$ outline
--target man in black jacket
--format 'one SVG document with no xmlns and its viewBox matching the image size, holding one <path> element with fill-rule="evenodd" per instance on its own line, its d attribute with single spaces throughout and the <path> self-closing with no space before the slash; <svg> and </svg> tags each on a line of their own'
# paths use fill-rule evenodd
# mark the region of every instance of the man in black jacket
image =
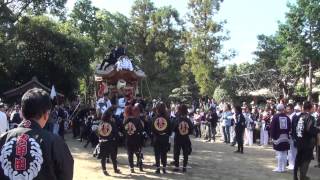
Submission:
<svg viewBox="0 0 320 180">
<path fill-rule="evenodd" d="M 116 55 L 117 52 L 115 48 L 111 43 L 109 46 L 110 52 L 108 56 L 108 57 L 105 58 L 101 64 L 99 69 L 102 70 L 104 68 L 104 70 L 111 65 L 114 65 L 117 61 L 117 55 L 116 57 L 117 53 Z M 108 63 L 106 67 L 105 68 L 104 66 L 106 62 Z"/>
<path fill-rule="evenodd" d="M 293 121 L 293 137 L 295 141 L 298 150 L 295 162 L 294 171 L 294 180 L 298 180 L 298 170 L 300 173 L 300 180 L 308 180 L 307 173 L 309 166 L 311 160 L 314 159 L 313 154 L 313 152 L 315 144 L 317 134 L 320 132 L 320 129 L 316 127 L 315 122 L 316 124 L 315 119 L 312 115 L 312 106 L 311 102 L 306 102 L 304 103 L 303 108 L 303 112 L 297 119 L 297 121 Z"/>
<path fill-rule="evenodd" d="M 23 95 L 21 103 L 22 107 L 22 114 L 24 119 L 18 127 L 4 134 L 0 138 L 0 146 L 1 150 L 0 159 L 1 168 L 0 169 L 0 180 L 6 180 L 19 179 L 27 180 L 31 179 L 40 180 L 72 180 L 73 176 L 73 158 L 67 146 L 61 138 L 43 129 L 48 120 L 51 107 L 51 101 L 49 96 L 45 91 L 35 88 L 28 91 Z"/>
<path fill-rule="evenodd" d="M 117 155 L 118 149 L 117 151 L 118 141 L 118 131 L 117 126 L 114 119 L 112 117 L 112 112 L 110 108 L 109 110 L 105 112 L 102 116 L 102 121 L 99 126 L 98 131 L 99 135 L 100 153 L 99 155 L 101 159 L 101 163 L 103 172 L 107 177 L 109 175 L 106 169 L 106 158 L 110 156 L 113 164 L 114 172 L 118 174 L 120 173 L 120 171 L 117 167 Z"/>
<path fill-rule="evenodd" d="M 183 172 L 186 172 L 186 168 L 188 163 L 188 157 L 191 153 L 192 151 L 192 147 L 189 135 L 191 135 L 193 130 L 193 125 L 191 121 L 187 116 L 188 113 L 187 106 L 183 104 L 179 107 L 179 111 L 178 109 L 179 116 L 173 128 L 174 133 L 175 131 L 174 144 L 174 155 L 175 167 L 174 171 L 176 172 L 180 170 L 179 167 L 179 160 L 180 152 L 182 149 L 183 155 Z"/>
</svg>

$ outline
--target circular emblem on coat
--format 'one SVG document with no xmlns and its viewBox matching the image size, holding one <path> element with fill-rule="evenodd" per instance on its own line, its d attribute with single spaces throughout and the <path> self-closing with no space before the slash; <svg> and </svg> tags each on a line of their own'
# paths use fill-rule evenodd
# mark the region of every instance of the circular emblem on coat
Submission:
<svg viewBox="0 0 320 180">
<path fill-rule="evenodd" d="M 43 162 L 43 158 L 42 151 L 39 144 L 35 139 L 30 137 L 26 133 L 19 136 L 11 139 L 3 145 L 1 152 L 0 159 L 1 167 L 5 176 L 9 177 L 9 179 L 14 180 L 27 180 L 36 178 L 41 169 Z"/>
<path fill-rule="evenodd" d="M 132 135 L 135 134 L 136 128 L 134 124 L 135 123 L 130 122 L 126 124 L 125 129 L 128 135 Z"/>
<path fill-rule="evenodd" d="M 189 134 L 189 124 L 185 121 L 183 121 L 179 123 L 178 128 L 179 132 L 181 135 L 185 135 Z"/>
<path fill-rule="evenodd" d="M 110 123 L 105 122 L 101 124 L 100 125 L 98 129 L 99 135 L 104 136 L 106 137 L 110 135 L 112 131 L 112 127 Z"/>
<path fill-rule="evenodd" d="M 157 118 L 154 122 L 154 126 L 156 130 L 160 132 L 165 130 L 167 128 L 168 124 L 167 120 L 165 118 L 161 117 Z"/>
</svg>

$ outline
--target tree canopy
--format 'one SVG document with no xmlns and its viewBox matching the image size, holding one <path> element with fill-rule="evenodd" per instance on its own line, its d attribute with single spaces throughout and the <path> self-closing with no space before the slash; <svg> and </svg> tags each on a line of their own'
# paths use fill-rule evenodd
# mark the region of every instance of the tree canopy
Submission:
<svg viewBox="0 0 320 180">
<path fill-rule="evenodd" d="M 228 34 L 224 28 L 225 21 L 219 22 L 215 20 L 223 0 L 188 0 L 188 16 L 181 16 L 177 10 L 170 6 L 158 7 L 150 0 L 135 0 L 129 17 L 119 13 L 112 13 L 106 10 L 94 6 L 90 0 L 77 0 L 72 10 L 68 14 L 64 6 L 67 0 L 37 0 L 33 1 L 25 0 L 2 0 L 0 4 L 0 93 L 26 82 L 35 76 L 46 85 L 54 84 L 60 91 L 69 97 L 80 92 L 92 96 L 94 92 L 94 78 L 93 73 L 95 68 L 110 51 L 109 44 L 117 45 L 123 42 L 128 43 L 128 51 L 135 64 L 145 71 L 147 78 L 139 83 L 142 94 L 154 98 L 169 98 L 185 102 L 200 95 L 230 99 L 243 94 L 248 95 L 250 91 L 257 91 L 261 89 L 267 89 L 275 96 L 281 95 L 285 97 L 310 95 L 312 88 L 320 79 L 314 79 L 313 72 L 320 68 L 320 5 L 318 0 L 297 0 L 296 4 L 288 4 L 289 10 L 285 22 L 280 22 L 276 32 L 272 35 L 259 35 L 254 62 L 222 67 L 220 63 L 233 56 L 222 51 L 224 41 L 228 40 Z"/>
</svg>

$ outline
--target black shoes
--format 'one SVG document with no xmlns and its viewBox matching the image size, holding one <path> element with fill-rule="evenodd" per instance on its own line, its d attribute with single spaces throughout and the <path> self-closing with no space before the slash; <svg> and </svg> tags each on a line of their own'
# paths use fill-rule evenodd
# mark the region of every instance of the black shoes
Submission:
<svg viewBox="0 0 320 180">
<path fill-rule="evenodd" d="M 183 168 L 182 172 L 185 173 L 186 173 L 187 169 L 186 171 L 186 167 L 183 167 Z"/>
<path fill-rule="evenodd" d="M 157 168 L 155 172 L 156 174 L 160 174 L 160 168 Z M 166 174 L 166 169 L 164 167 L 162 170 L 163 174 Z"/>
<path fill-rule="evenodd" d="M 115 172 L 113 173 L 120 174 L 121 174 L 121 171 L 118 169 L 117 169 L 113 171 Z"/>
<path fill-rule="evenodd" d="M 177 167 L 176 166 L 173 170 L 173 172 L 179 172 L 181 170 Z"/>
<path fill-rule="evenodd" d="M 130 169 L 131 173 L 135 173 L 134 169 L 132 168 Z"/>
<path fill-rule="evenodd" d="M 163 168 L 162 170 L 163 174 L 166 174 L 166 168 Z"/>
<path fill-rule="evenodd" d="M 109 176 L 109 173 L 105 170 L 103 170 L 103 174 L 106 176 Z"/>
<path fill-rule="evenodd" d="M 160 174 L 160 168 L 156 168 L 158 169 L 154 172 L 157 174 Z"/>
</svg>

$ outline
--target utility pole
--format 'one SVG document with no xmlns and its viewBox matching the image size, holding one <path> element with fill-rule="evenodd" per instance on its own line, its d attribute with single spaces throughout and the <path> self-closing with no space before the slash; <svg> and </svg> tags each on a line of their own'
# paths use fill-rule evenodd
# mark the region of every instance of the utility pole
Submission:
<svg viewBox="0 0 320 180">
<path fill-rule="evenodd" d="M 308 92 L 308 101 L 312 101 L 312 78 L 313 72 L 312 65 L 312 61 L 311 59 L 307 60 L 309 61 L 309 77 Z"/>
</svg>

